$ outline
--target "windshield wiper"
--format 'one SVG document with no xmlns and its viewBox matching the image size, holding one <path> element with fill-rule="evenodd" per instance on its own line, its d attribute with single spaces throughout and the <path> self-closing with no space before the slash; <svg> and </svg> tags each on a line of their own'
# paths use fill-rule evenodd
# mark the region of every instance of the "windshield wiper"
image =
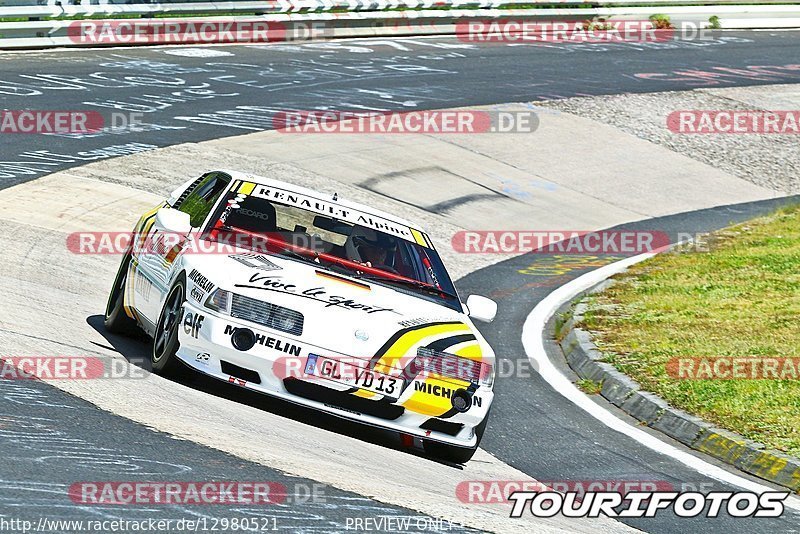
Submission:
<svg viewBox="0 0 800 534">
<path fill-rule="evenodd" d="M 318 260 L 319 256 L 316 252 L 313 258 L 309 255 L 302 254 L 288 247 L 281 247 L 279 254 L 303 261 L 307 263 L 311 263 L 317 266 L 322 266 Z"/>
<path fill-rule="evenodd" d="M 328 265 L 325 266 L 328 270 L 356 278 L 362 278 L 362 273 L 354 268 L 344 265 L 340 263 L 331 261 Z"/>
</svg>

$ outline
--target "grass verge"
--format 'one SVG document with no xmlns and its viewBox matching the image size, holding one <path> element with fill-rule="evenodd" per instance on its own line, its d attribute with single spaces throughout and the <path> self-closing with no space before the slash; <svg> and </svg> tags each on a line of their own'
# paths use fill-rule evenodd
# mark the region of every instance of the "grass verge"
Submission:
<svg viewBox="0 0 800 534">
<path fill-rule="evenodd" d="M 654 392 L 673 405 L 772 448 L 800 457 L 800 379 L 677 379 L 667 372 L 667 363 L 682 358 L 800 358 L 800 205 L 717 232 L 710 238 L 708 250 L 701 252 L 685 247 L 644 262 L 617 276 L 615 284 L 602 293 L 593 296 L 582 326 L 593 332 L 596 343 L 610 363 L 639 382 L 645 390 Z"/>
</svg>

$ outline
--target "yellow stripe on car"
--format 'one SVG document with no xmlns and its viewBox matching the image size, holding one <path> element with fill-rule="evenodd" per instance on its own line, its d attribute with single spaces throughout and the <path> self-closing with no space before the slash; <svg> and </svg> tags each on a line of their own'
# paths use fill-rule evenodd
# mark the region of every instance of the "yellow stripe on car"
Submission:
<svg viewBox="0 0 800 534">
<path fill-rule="evenodd" d="M 424 238 L 422 233 L 419 231 L 412 228 L 410 228 L 412 235 L 417 243 L 418 244 L 427 248 L 428 248 L 428 244 Z"/>
<path fill-rule="evenodd" d="M 126 275 L 125 285 L 123 289 L 123 308 L 127 316 L 132 319 L 137 320 L 138 318 L 135 312 L 133 298 L 134 298 L 133 283 L 136 268 L 132 260 L 128 267 L 128 271 Z"/>
<path fill-rule="evenodd" d="M 445 380 L 435 374 L 427 377 L 424 381 L 418 381 L 409 386 L 415 389 L 411 397 L 402 403 L 403 407 L 414 412 L 430 416 L 441 416 L 452 409 L 451 397 L 453 393 L 460 389 L 465 389 L 469 386 L 469 382 L 464 380 L 454 380 L 450 378 Z"/>
<path fill-rule="evenodd" d="M 465 345 L 451 352 L 454 354 L 461 357 L 467 358 L 471 360 L 482 360 L 482 352 L 480 346 L 476 341 Z"/>
<path fill-rule="evenodd" d="M 433 336 L 452 335 L 458 333 L 472 333 L 466 324 L 458 322 L 452 323 L 442 323 L 408 329 L 396 339 L 390 340 L 391 344 L 385 346 L 376 354 L 377 360 L 374 369 L 379 372 L 389 373 L 392 368 L 392 364 L 398 360 L 406 356 L 411 349 L 416 345 L 420 344 L 428 338 Z"/>
<path fill-rule="evenodd" d="M 255 187 L 255 184 L 250 182 L 243 182 L 239 188 L 237 192 L 241 194 L 248 195 L 252 194 L 253 191 Z"/>
<path fill-rule="evenodd" d="M 467 359 L 481 361 L 482 352 L 477 340 L 463 341 L 463 334 L 472 334 L 471 330 L 466 324 L 459 322 L 448 322 L 415 326 L 400 331 L 381 348 L 372 360 L 376 360 L 374 371 L 397 375 L 397 361 L 405 368 L 416 355 L 416 348 L 422 346 L 440 345 L 438 349 Z M 424 377 L 416 378 L 406 386 L 412 391 L 411 395 L 400 404 L 408 410 L 427 416 L 441 416 L 452 411 L 451 397 L 457 390 L 469 387 L 469 381 L 426 371 Z M 449 348 L 458 346 L 454 351 Z"/>
<path fill-rule="evenodd" d="M 410 385 L 414 392 L 411 397 L 401 404 L 408 410 L 428 416 L 440 416 L 452 410 L 451 396 L 459 389 L 465 389 L 469 387 L 470 381 L 433 374 L 429 374 L 423 381 L 418 381 Z M 448 352 L 461 357 L 480 361 L 482 357 L 482 352 L 479 344 L 475 341 L 467 343 L 455 350 L 448 350 Z"/>
</svg>

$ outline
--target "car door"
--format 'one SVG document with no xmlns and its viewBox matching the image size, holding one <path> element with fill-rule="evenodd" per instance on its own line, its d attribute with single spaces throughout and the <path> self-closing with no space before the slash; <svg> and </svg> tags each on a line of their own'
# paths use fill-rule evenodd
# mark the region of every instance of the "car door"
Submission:
<svg viewBox="0 0 800 534">
<path fill-rule="evenodd" d="M 134 281 L 135 307 L 148 321 L 155 324 L 163 302 L 170 287 L 175 262 L 193 235 L 185 236 L 174 235 L 162 228 L 157 219 L 157 210 L 153 215 L 153 220 L 137 241 L 134 256 L 137 266 Z M 202 227 L 209 214 L 230 183 L 231 177 L 224 173 L 214 172 L 203 175 L 188 187 L 175 202 L 171 208 L 167 205 L 160 209 L 176 209 L 189 215 L 193 234 Z"/>
</svg>

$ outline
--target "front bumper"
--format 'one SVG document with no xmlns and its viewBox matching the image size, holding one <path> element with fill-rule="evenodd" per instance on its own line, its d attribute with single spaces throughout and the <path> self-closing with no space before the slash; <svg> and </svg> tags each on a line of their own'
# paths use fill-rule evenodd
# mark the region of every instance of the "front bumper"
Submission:
<svg viewBox="0 0 800 534">
<path fill-rule="evenodd" d="M 464 447 L 475 447 L 477 440 L 474 430 L 485 418 L 493 400 L 493 390 L 482 385 L 472 395 L 472 405 L 464 412 L 442 409 L 445 404 L 450 408 L 450 400 L 441 396 L 447 394 L 448 388 L 426 386 L 424 377 L 410 380 L 396 399 L 307 374 L 305 368 L 309 354 L 322 355 L 326 358 L 352 360 L 349 356 L 329 351 L 302 341 L 295 337 L 267 329 L 259 325 L 220 315 L 187 301 L 184 305 L 184 318 L 179 329 L 180 348 L 177 355 L 185 364 L 202 373 L 239 386 L 361 423 L 448 444 Z M 259 339 L 249 350 L 239 350 L 232 344 L 232 334 L 237 329 L 250 329 Z"/>
</svg>

